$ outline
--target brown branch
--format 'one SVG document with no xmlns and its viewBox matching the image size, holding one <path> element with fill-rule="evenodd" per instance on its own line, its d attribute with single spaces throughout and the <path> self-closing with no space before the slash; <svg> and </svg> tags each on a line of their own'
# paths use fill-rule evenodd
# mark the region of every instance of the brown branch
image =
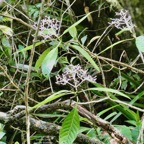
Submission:
<svg viewBox="0 0 144 144">
<path fill-rule="evenodd" d="M 104 60 L 115 63 L 116 64 L 120 65 L 124 67 L 128 67 L 127 68 L 135 71 L 139 73 L 144 74 L 144 71 L 131 66 L 125 63 L 121 62 L 111 59 L 105 57 L 99 56 L 94 56 L 102 60 Z"/>
<path fill-rule="evenodd" d="M 59 134 L 60 126 L 57 125 L 52 123 L 46 122 L 41 120 L 37 120 L 33 118 L 31 118 L 30 121 L 31 125 L 33 129 L 34 130 L 40 133 L 42 133 L 54 136 L 58 136 Z M 94 139 L 90 138 L 87 136 L 83 134 L 78 134 L 77 139 L 76 137 L 76 142 L 82 143 L 95 144 L 102 144 L 102 141 L 101 143 L 98 139 Z"/>
<path fill-rule="evenodd" d="M 60 127 L 61 126 L 52 123 L 43 121 L 41 120 L 37 120 L 33 118 L 30 118 L 31 131 L 37 131 L 35 132 L 45 134 L 51 136 L 56 136 L 58 138 Z M 15 120 L 13 122 L 11 121 L 13 119 L 8 118 L 9 116 L 8 114 L 1 112 L 0 111 L 1 116 L 0 114 L 0 122 L 5 121 L 5 122 L 8 121 L 7 123 L 6 122 L 6 127 L 10 126 L 9 125 L 13 127 L 20 127 L 20 129 L 23 129 L 25 126 L 25 119 L 24 117 L 20 119 L 17 119 L 15 114 Z M 75 141 L 81 144 L 81 143 L 96 144 L 101 144 L 103 143 L 99 140 L 95 138 L 95 139 L 89 137 L 83 134 L 78 134 L 78 135 Z M 13 112 L 16 112 L 14 111 L 18 109 L 16 109 L 15 108 Z M 17 116 L 21 116 L 19 115 L 17 114 Z M 22 111 L 25 112 L 25 111 L 26 110 Z M 21 114 L 21 113 L 22 112 L 18 113 Z M 11 120 L 10 121 L 9 121 L 7 120 Z"/>
<path fill-rule="evenodd" d="M 108 132 L 111 136 L 112 137 L 120 142 L 122 143 L 120 144 L 133 144 L 125 137 L 115 128 L 108 122 L 104 120 L 97 116 L 96 116 L 84 108 L 78 105 L 73 101 L 71 105 L 73 107 L 77 106 L 79 113 L 83 116 L 87 118 L 94 124 L 97 126 L 101 127 L 102 129 Z"/>
<path fill-rule="evenodd" d="M 144 75 L 144 71 L 131 66 L 132 65 L 129 65 L 125 63 L 121 62 L 108 58 L 101 56 L 99 56 L 91 52 L 87 49 L 84 49 L 94 58 L 104 60 L 111 62 L 113 62 L 113 63 L 118 65 L 121 66 L 125 67 L 131 70 L 133 70 Z"/>
<path fill-rule="evenodd" d="M 133 144 L 125 137 L 114 127 L 108 122 L 104 120 L 97 116 L 96 116 L 84 108 L 76 104 L 76 102 L 72 101 L 72 102 L 69 100 L 63 102 L 58 102 L 51 104 L 45 105 L 37 109 L 37 112 L 46 112 L 44 111 L 50 112 L 54 111 L 58 109 L 71 109 L 76 106 L 77 106 L 79 114 L 80 114 L 84 117 L 85 117 L 95 125 L 102 128 L 105 131 L 110 134 L 110 136 L 114 138 L 116 140 L 120 142 L 122 143 L 120 144 Z M 13 115 L 15 111 L 16 110 L 12 111 L 9 115 L 8 123 L 12 123 L 16 120 L 21 118 L 21 117 L 25 116 L 25 110 L 22 111 L 14 115 Z M 45 128 L 47 129 L 47 125 Z M 30 111 L 31 113 L 33 112 L 31 111 Z M 45 130 L 42 131 L 45 132 Z"/>
<path fill-rule="evenodd" d="M 31 25 L 23 21 L 23 20 L 16 17 L 15 17 L 8 15 L 4 14 L 0 14 L 0 16 L 8 17 L 9 18 L 15 20 L 28 27 L 34 30 L 36 29 Z"/>
</svg>

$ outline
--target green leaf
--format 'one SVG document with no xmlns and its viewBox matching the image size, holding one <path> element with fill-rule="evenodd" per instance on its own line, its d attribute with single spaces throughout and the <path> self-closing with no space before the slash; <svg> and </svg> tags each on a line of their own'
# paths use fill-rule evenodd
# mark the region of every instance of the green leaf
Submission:
<svg viewBox="0 0 144 144">
<path fill-rule="evenodd" d="M 132 134 L 132 140 L 136 143 L 138 139 L 139 134 L 141 130 L 141 128 L 142 127 L 138 126 L 134 128 L 134 130 L 133 128 L 131 132 Z"/>
<path fill-rule="evenodd" d="M 101 116 L 112 109 L 113 109 L 119 105 L 114 105 L 114 106 L 107 108 L 101 111 L 97 114 L 99 117 Z"/>
<path fill-rule="evenodd" d="M 114 35 L 118 36 L 120 35 L 124 32 L 129 31 L 129 28 L 125 28 L 121 30 Z"/>
<path fill-rule="evenodd" d="M 0 141 L 0 144 L 7 144 L 4 142 Z"/>
<path fill-rule="evenodd" d="M 130 99 L 129 96 L 128 96 L 125 94 L 117 90 L 109 88 L 103 88 L 99 87 L 101 88 L 90 88 L 86 90 L 90 90 L 97 91 L 105 92 L 109 92 L 117 94 L 120 96 L 122 96 L 126 98 Z"/>
<path fill-rule="evenodd" d="M 140 52 L 144 52 L 144 36 L 140 36 L 136 38 L 136 46 Z"/>
<path fill-rule="evenodd" d="M 60 91 L 55 93 L 48 97 L 44 100 L 41 102 L 40 102 L 31 108 L 29 109 L 31 110 L 36 109 L 46 104 L 47 103 L 48 103 L 63 96 L 70 94 L 71 94 L 73 93 L 67 90 L 62 90 Z"/>
<path fill-rule="evenodd" d="M 86 34 L 85 36 L 81 38 L 81 43 L 84 45 L 86 41 L 88 36 Z"/>
<path fill-rule="evenodd" d="M 14 144 L 21 144 L 19 142 L 15 142 Z"/>
<path fill-rule="evenodd" d="M 111 48 L 112 48 L 117 45 L 124 42 L 133 40 L 133 38 L 129 39 L 127 39 L 119 41 L 109 46 L 99 53 L 97 54 L 99 55 L 103 53 Z"/>
<path fill-rule="evenodd" d="M 0 132 L 0 139 L 2 139 L 4 137 L 5 133 L 4 132 Z"/>
<path fill-rule="evenodd" d="M 71 45 L 71 47 L 75 49 L 81 53 L 93 66 L 99 73 L 100 71 L 100 70 L 96 63 L 95 62 L 87 52 L 79 46 L 75 45 Z"/>
<path fill-rule="evenodd" d="M 130 127 L 124 126 L 118 126 L 118 129 L 120 129 L 121 133 L 130 140 L 132 140 L 132 133 L 130 129 Z"/>
<path fill-rule="evenodd" d="M 72 38 L 76 38 L 77 36 L 77 30 L 75 26 L 73 28 L 72 26 L 69 30 L 69 32 L 72 37 Z"/>
<path fill-rule="evenodd" d="M 113 112 L 111 113 L 103 119 L 107 121 L 109 120 L 107 119 L 113 118 L 116 114 L 117 116 L 117 112 Z"/>
<path fill-rule="evenodd" d="M 5 37 L 3 37 L 2 40 L 2 45 L 5 47 L 10 48 L 11 46 L 8 39 Z"/>
<path fill-rule="evenodd" d="M 3 92 L 0 92 L 0 96 L 4 95 L 3 94 Z"/>
<path fill-rule="evenodd" d="M 59 144 L 72 144 L 76 138 L 79 132 L 80 128 L 80 121 L 77 109 L 75 107 L 67 116 L 64 121 L 60 130 L 59 140 Z"/>
<path fill-rule="evenodd" d="M 42 35 L 56 35 L 56 30 L 54 28 L 51 28 L 47 29 L 44 30 L 40 31 L 39 32 L 40 37 Z"/>
<path fill-rule="evenodd" d="M 97 36 L 93 37 L 90 41 L 87 46 L 89 46 L 91 43 L 100 38 L 100 36 Z"/>
<path fill-rule="evenodd" d="M 47 55 L 44 59 L 42 63 L 42 71 L 43 75 L 47 78 L 49 78 L 49 76 L 56 62 L 58 54 L 58 47 L 57 47 L 53 49 L 52 49 Z"/>
<path fill-rule="evenodd" d="M 9 36 L 12 36 L 13 34 L 13 30 L 9 27 L 2 25 L 0 25 L 0 30 L 5 34 Z"/>
<path fill-rule="evenodd" d="M 71 26 L 64 31 L 62 35 L 67 34 L 65 33 L 69 32 L 69 30 L 73 28 L 74 27 L 75 27 L 85 19 L 92 13 L 89 13 L 87 14 L 82 18 Z"/>
<path fill-rule="evenodd" d="M 84 127 L 80 127 L 79 133 L 86 132 L 90 130 L 92 128 Z"/>
<path fill-rule="evenodd" d="M 47 49 L 41 54 L 36 62 L 35 66 L 35 70 L 38 71 L 40 66 L 41 66 L 42 63 L 47 54 L 49 53 L 50 49 L 49 48 Z"/>
<path fill-rule="evenodd" d="M 33 48 L 33 44 L 31 45 L 26 47 L 14 53 L 16 53 L 23 52 L 29 50 L 31 50 Z M 41 42 L 37 42 L 35 45 L 35 47 L 36 47 L 44 43 L 43 41 L 39 41 Z"/>
</svg>

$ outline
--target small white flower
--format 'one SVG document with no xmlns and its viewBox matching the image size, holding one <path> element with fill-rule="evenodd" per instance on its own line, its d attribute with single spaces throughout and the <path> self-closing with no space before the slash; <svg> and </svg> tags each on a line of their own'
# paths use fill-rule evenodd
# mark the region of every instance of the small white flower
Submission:
<svg viewBox="0 0 144 144">
<path fill-rule="evenodd" d="M 54 36 L 55 37 L 59 36 L 58 35 L 58 32 L 60 28 L 60 22 L 56 19 L 51 19 L 50 17 L 46 16 L 45 18 L 41 20 L 40 24 L 40 28 L 38 29 L 40 29 L 39 34 L 39 36 L 42 36 L 45 40 L 50 38 Z M 35 29 L 37 26 L 37 21 L 34 25 Z"/>
<path fill-rule="evenodd" d="M 75 66 L 71 64 L 71 65 L 66 66 L 66 68 L 65 68 L 63 73 L 60 77 L 60 75 L 56 76 L 56 83 L 59 84 L 65 85 L 68 84 L 76 88 L 81 85 L 84 81 L 94 82 L 96 81 L 96 77 L 91 77 L 93 76 L 88 75 L 87 70 L 83 70 L 80 65 L 75 65 Z"/>
<path fill-rule="evenodd" d="M 113 20 L 108 24 L 113 25 L 118 29 L 125 29 L 125 28 L 132 32 L 135 26 L 132 22 L 132 18 L 127 10 L 122 9 L 120 12 L 116 12 L 116 14 L 117 18 L 110 19 Z"/>
</svg>

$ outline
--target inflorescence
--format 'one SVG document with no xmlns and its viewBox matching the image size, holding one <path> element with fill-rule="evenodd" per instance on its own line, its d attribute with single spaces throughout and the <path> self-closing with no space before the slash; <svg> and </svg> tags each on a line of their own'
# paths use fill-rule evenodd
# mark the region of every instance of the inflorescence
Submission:
<svg viewBox="0 0 144 144">
<path fill-rule="evenodd" d="M 40 27 L 39 36 L 42 36 L 45 40 L 53 37 L 57 37 L 58 35 L 58 34 L 60 27 L 60 21 L 58 21 L 58 20 L 53 18 L 52 20 L 51 18 L 47 16 L 43 19 L 42 19 L 40 23 Z M 37 24 L 38 26 L 37 21 L 34 25 L 35 28 L 37 28 Z"/>
<path fill-rule="evenodd" d="M 93 76 L 88 75 L 87 70 L 83 70 L 80 65 L 75 65 L 75 66 L 71 64 L 67 66 L 66 67 L 64 70 L 63 74 L 61 76 L 59 75 L 56 76 L 56 84 L 63 85 L 64 85 L 68 84 L 73 87 L 76 88 L 81 85 L 84 81 L 94 82 L 96 81 L 96 77 L 91 77 Z"/>
<path fill-rule="evenodd" d="M 115 18 L 111 19 L 112 21 L 108 24 L 113 25 L 118 29 L 127 29 L 131 32 L 133 32 L 133 30 L 135 26 L 132 22 L 132 18 L 127 10 L 122 9 L 120 12 L 116 12 L 116 16 L 119 18 Z"/>
</svg>

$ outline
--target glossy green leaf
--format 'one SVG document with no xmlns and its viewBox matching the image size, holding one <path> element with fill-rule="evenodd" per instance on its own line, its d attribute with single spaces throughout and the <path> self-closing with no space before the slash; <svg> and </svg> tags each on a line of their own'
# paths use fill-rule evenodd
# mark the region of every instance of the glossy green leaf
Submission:
<svg viewBox="0 0 144 144">
<path fill-rule="evenodd" d="M 62 126 L 60 130 L 59 140 L 59 144 L 72 144 L 76 138 L 79 132 L 80 128 L 80 121 L 77 109 L 75 107 L 67 116 L 62 124 Z"/>
<path fill-rule="evenodd" d="M 13 30 L 11 28 L 4 25 L 0 25 L 0 30 L 5 34 L 9 36 L 12 36 L 13 34 Z"/>
<path fill-rule="evenodd" d="M 79 46 L 75 45 L 71 45 L 71 47 L 75 49 L 81 53 L 92 65 L 99 73 L 100 71 L 100 70 L 98 66 L 88 53 L 82 48 Z"/>
<path fill-rule="evenodd" d="M 41 66 L 44 59 L 49 52 L 51 50 L 49 48 L 47 49 L 41 54 L 36 62 L 35 66 L 35 70 L 38 71 L 40 67 Z"/>
<path fill-rule="evenodd" d="M 47 78 L 49 78 L 49 76 L 56 62 L 58 54 L 58 47 L 57 47 L 53 49 L 47 54 L 47 55 L 44 59 L 42 63 L 42 74 Z"/>
<path fill-rule="evenodd" d="M 77 36 L 77 31 L 76 27 L 71 27 L 69 30 L 69 32 L 72 38 L 76 38 Z"/>
<path fill-rule="evenodd" d="M 144 52 L 144 36 L 143 35 L 136 38 L 136 46 L 140 52 Z"/>
</svg>

